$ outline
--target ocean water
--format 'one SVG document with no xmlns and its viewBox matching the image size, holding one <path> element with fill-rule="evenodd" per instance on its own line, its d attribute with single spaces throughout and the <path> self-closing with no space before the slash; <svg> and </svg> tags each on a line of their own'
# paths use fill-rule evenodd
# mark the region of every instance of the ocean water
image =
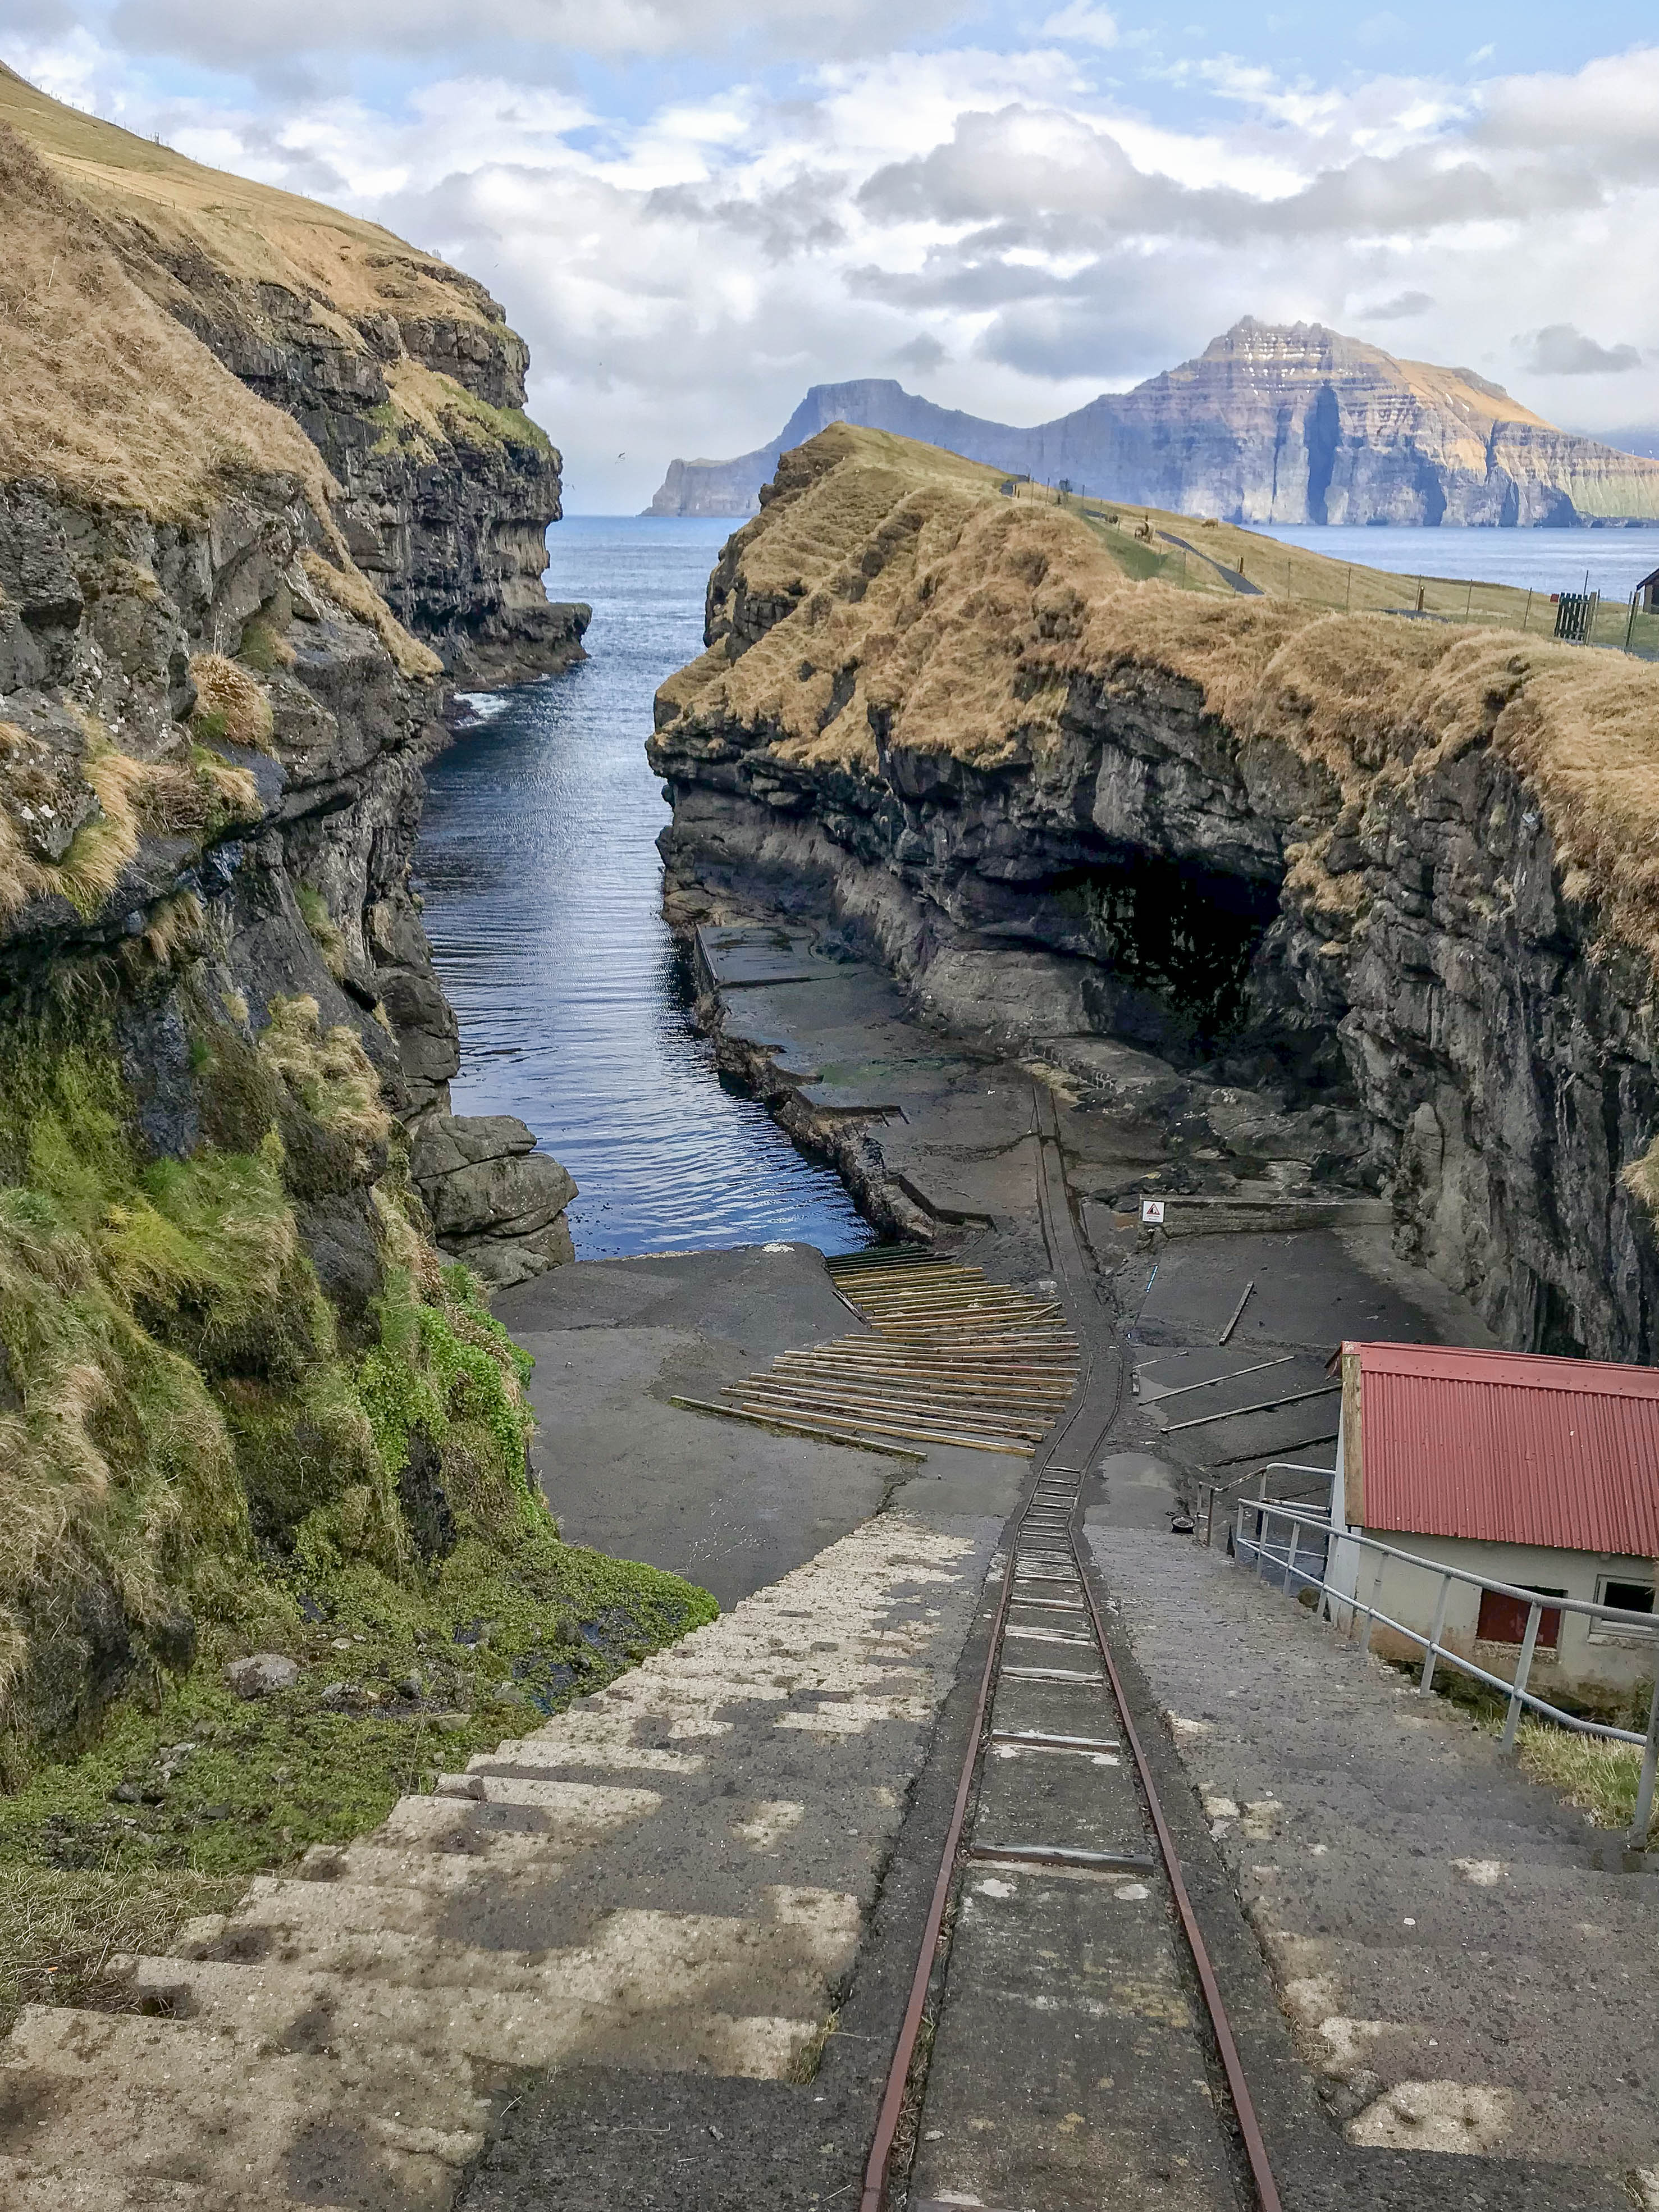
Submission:
<svg viewBox="0 0 1659 2212">
<path fill-rule="evenodd" d="M 1488 529 L 1451 527 L 1308 526 L 1256 526 L 1259 534 L 1340 561 L 1406 575 L 1493 583 L 1550 593 L 1596 590 L 1607 599 L 1627 602 L 1637 583 L 1659 568 L 1659 526 L 1622 529 Z"/>
<path fill-rule="evenodd" d="M 439 975 L 460 1020 L 462 1069 L 451 1091 L 457 1112 L 517 1114 L 575 1176 L 580 1190 L 569 1214 L 578 1255 L 588 1258 L 781 1240 L 809 1241 L 829 1251 L 854 1249 L 872 1240 L 834 1172 L 802 1157 L 759 1105 L 722 1087 L 709 1047 L 690 1030 L 688 975 L 660 914 L 661 864 L 653 842 L 670 814 L 644 757 L 656 686 L 701 648 L 704 581 L 731 523 L 696 519 L 589 517 L 568 520 L 550 531 L 550 596 L 591 602 L 590 659 L 565 675 L 472 700 L 485 721 L 434 763 L 416 866 Z"/>
</svg>

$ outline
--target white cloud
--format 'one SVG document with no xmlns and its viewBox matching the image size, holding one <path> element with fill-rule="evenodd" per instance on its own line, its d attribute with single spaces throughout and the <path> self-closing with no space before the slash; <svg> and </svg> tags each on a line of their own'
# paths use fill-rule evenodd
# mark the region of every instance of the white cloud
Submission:
<svg viewBox="0 0 1659 2212">
<path fill-rule="evenodd" d="M 1549 376 L 1626 374 L 1641 367 L 1642 355 L 1638 346 L 1626 342 L 1606 347 L 1567 323 L 1555 323 L 1514 341 L 1526 367 L 1533 374 Z"/>
<path fill-rule="evenodd" d="M 398 55 L 449 52 L 494 40 L 566 56 L 665 56 L 688 52 L 814 56 L 863 52 L 908 40 L 942 28 L 962 12 L 962 0 L 908 0 L 902 21 L 883 0 L 471 0 L 463 13 L 452 0 L 286 0 L 285 5 L 225 4 L 225 0 L 119 0 L 109 21 L 114 40 L 131 52 L 181 57 L 213 69 L 288 64 L 298 54 L 373 52 Z"/>
<path fill-rule="evenodd" d="M 572 509 L 642 506 L 673 453 L 738 453 L 774 434 L 811 382 L 896 373 L 943 404 L 1011 421 L 1040 421 L 1190 356 L 1241 315 L 1318 320 L 1498 376 L 1583 379 L 1571 388 L 1627 421 L 1659 410 L 1659 270 L 1633 245 L 1659 225 L 1659 50 L 1643 50 L 1565 76 L 1494 78 L 1474 91 L 1405 75 L 1291 83 L 1222 58 L 1185 66 L 1183 106 L 1155 118 L 1092 80 L 1088 59 L 1054 27 L 1090 11 L 1074 0 L 1020 52 L 865 50 L 788 71 L 706 72 L 632 112 L 559 76 L 543 82 L 492 66 L 434 66 L 416 93 L 396 107 L 330 89 L 190 99 L 155 93 L 129 58 L 88 32 L 0 35 L 0 52 L 53 88 L 211 161 L 348 205 L 458 262 L 490 286 L 532 345 L 532 404 L 566 452 Z M 341 37 L 379 36 L 378 0 L 340 0 Z M 714 19 L 713 0 L 663 3 L 676 37 Z M 452 0 L 398 0 L 413 36 L 453 12 Z M 832 43 L 866 0 L 833 0 L 824 16 Z M 592 51 L 624 21 L 598 0 Z M 314 21 L 322 0 L 294 0 L 291 23 Z M 532 30 L 554 21 L 550 0 L 531 0 Z M 477 0 L 482 37 L 498 0 Z M 1550 386 L 1519 394 L 1550 410 Z M 720 9 L 738 33 L 756 18 Z"/>
<path fill-rule="evenodd" d="M 1121 33 L 1116 21 L 1106 9 L 1091 3 L 1091 0 L 1071 0 L 1068 5 L 1048 17 L 1041 27 L 1044 36 L 1101 48 L 1109 48 L 1117 45 Z"/>
</svg>

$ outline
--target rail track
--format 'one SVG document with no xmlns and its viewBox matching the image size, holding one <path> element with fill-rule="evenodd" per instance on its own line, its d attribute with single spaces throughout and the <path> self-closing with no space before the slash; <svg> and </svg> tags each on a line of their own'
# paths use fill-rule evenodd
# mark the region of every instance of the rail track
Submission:
<svg viewBox="0 0 1659 2212">
<path fill-rule="evenodd" d="M 941 2045 L 927 2017 L 930 1988 L 944 1969 L 943 2033 L 954 2006 L 965 2018 L 937 2093 L 943 2121 L 973 2102 L 974 2048 L 994 2048 L 997 2016 L 1020 2013 L 1018 1954 L 1033 1948 L 1029 1927 L 999 1952 L 982 1940 L 959 2006 L 956 1990 L 963 1887 L 974 1875 L 1025 1871 L 1073 1889 L 1064 1907 L 1078 1954 L 1121 1940 L 1103 1921 L 1113 1899 L 1152 1900 L 1160 1879 L 1170 1913 L 1152 1931 L 1167 1952 L 1171 1918 L 1202 1996 L 1209 2072 L 1220 2077 L 1260 2212 L 1279 2212 L 1279 2196 L 1218 1982 L 1188 1894 L 1181 1863 L 1079 1547 L 1082 1483 L 1116 1413 L 1123 1380 L 1121 1358 L 1085 1321 L 1095 1296 L 1066 1200 L 1056 1116 L 1048 1095 L 1033 1087 L 1038 1198 L 1046 1247 L 1079 1352 L 1075 1388 L 1063 1416 L 1035 1454 L 1033 1478 L 1009 1548 L 966 1752 L 898 2043 L 893 2055 L 866 2167 L 860 2212 L 885 2212 L 896 2141 L 933 2106 Z M 911 2166 L 903 2195 L 925 2212 L 965 2201 L 1060 2210 L 1040 2193 L 1045 2172 L 1062 2199 L 1098 2202 L 1086 2174 L 1066 2175 L 1046 2153 L 1033 2156 L 1041 2097 L 1022 2085 L 1017 2051 L 994 2098 L 1029 2115 L 1007 2129 L 1009 2151 L 976 2169 L 971 2191 L 935 2157 L 932 2174 Z M 1190 2055 L 1175 2037 L 1167 2057 L 1172 2105 L 1191 2104 Z M 1191 2122 L 1194 2146 L 1216 2132 L 1212 2104 Z M 1212 2202 L 1237 2201 L 1231 2172 L 1212 2174 Z M 998 2133 L 994 2118 L 968 2118 L 981 2142 Z M 989 1881 L 981 1889 L 1011 1898 L 1012 1882 Z M 1168 2132 L 1179 2138 L 1183 2118 L 1172 2108 Z M 1063 2075 L 1073 2060 L 1064 2052 L 1050 2071 Z M 1039 2051 L 1031 2071 L 1036 2083 L 1047 2063 Z M 1057 2000 L 1040 1995 L 1025 2002 L 1054 2008 Z M 976 2065 L 981 2096 L 988 2062 Z M 1083 2117 L 1068 2112 L 1062 2130 Z"/>
</svg>

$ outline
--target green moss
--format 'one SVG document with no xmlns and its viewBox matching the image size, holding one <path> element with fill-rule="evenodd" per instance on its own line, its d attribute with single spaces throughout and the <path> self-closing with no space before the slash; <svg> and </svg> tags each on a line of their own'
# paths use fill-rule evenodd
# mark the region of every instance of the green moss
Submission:
<svg viewBox="0 0 1659 2212">
<path fill-rule="evenodd" d="M 187 1159 L 146 1159 L 106 1005 L 94 994 L 0 1030 L 0 1771 L 12 1788 L 0 1803 L 0 2008 L 46 1992 L 118 2002 L 100 1965 L 113 1948 L 162 1948 L 189 1905 L 211 1909 L 248 1873 L 375 1825 L 394 1801 L 715 1613 L 713 1599 L 675 1577 L 564 1545 L 526 1468 L 528 1360 L 488 1311 L 477 1279 L 425 1243 L 404 1152 L 360 1043 L 303 1000 L 274 1002 L 257 1041 L 241 1034 L 246 1010 L 186 982 L 181 999 L 204 1141 Z M 383 1294 L 348 1346 L 305 1251 L 294 1193 L 316 1186 L 355 1199 L 376 1250 Z M 222 1669 L 238 1653 L 279 1649 L 302 1666 L 293 1690 L 255 1704 L 234 1697 Z"/>
<path fill-rule="evenodd" d="M 527 449 L 546 459 L 555 451 L 546 433 L 520 408 L 497 409 L 471 393 L 453 380 L 439 374 L 436 380 L 446 391 L 441 416 L 451 435 L 469 443 Z"/>
<path fill-rule="evenodd" d="M 245 624 L 236 657 L 246 666 L 263 675 L 270 675 L 284 664 L 277 633 L 272 624 L 263 617 L 256 616 Z"/>
<path fill-rule="evenodd" d="M 397 1276 L 380 1305 L 381 1343 L 363 1362 L 358 1385 L 383 1456 L 390 1465 L 403 1465 L 414 1429 L 421 1426 L 435 1444 L 442 1445 L 459 1423 L 483 1430 L 496 1470 L 526 1485 L 526 1449 L 532 1424 L 520 1388 L 532 1364 L 483 1305 L 481 1285 L 470 1271 L 459 1263 L 441 1270 L 441 1304 L 419 1301 L 405 1273 Z"/>
<path fill-rule="evenodd" d="M 297 883 L 295 887 L 296 902 L 307 930 L 320 951 L 325 966 L 337 981 L 344 977 L 347 963 L 345 940 L 331 916 L 321 893 L 310 884 Z"/>
</svg>

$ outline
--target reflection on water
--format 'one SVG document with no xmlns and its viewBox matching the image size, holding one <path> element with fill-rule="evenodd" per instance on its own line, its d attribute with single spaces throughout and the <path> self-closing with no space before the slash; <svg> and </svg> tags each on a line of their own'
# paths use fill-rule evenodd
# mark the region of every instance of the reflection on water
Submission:
<svg viewBox="0 0 1659 2212">
<path fill-rule="evenodd" d="M 1627 602 L 1637 584 L 1659 566 L 1659 526 L 1623 529 L 1552 529 L 1261 525 L 1260 534 L 1326 556 L 1407 576 L 1488 582 L 1547 593 L 1591 590 L 1613 601 Z"/>
<path fill-rule="evenodd" d="M 684 965 L 660 915 L 660 864 L 653 841 L 669 814 L 643 754 L 656 685 L 701 648 L 703 582 L 729 523 L 659 518 L 579 518 L 551 531 L 550 595 L 591 601 L 590 660 L 564 676 L 474 701 L 486 721 L 434 763 L 416 864 L 440 977 L 461 1022 L 462 1072 L 451 1088 L 457 1112 L 520 1115 L 581 1186 L 570 1217 L 578 1255 L 585 1258 L 793 1238 L 842 1251 L 871 1240 L 835 1174 L 800 1157 L 759 1104 L 722 1089 L 709 1048 L 689 1030 Z"/>
</svg>

